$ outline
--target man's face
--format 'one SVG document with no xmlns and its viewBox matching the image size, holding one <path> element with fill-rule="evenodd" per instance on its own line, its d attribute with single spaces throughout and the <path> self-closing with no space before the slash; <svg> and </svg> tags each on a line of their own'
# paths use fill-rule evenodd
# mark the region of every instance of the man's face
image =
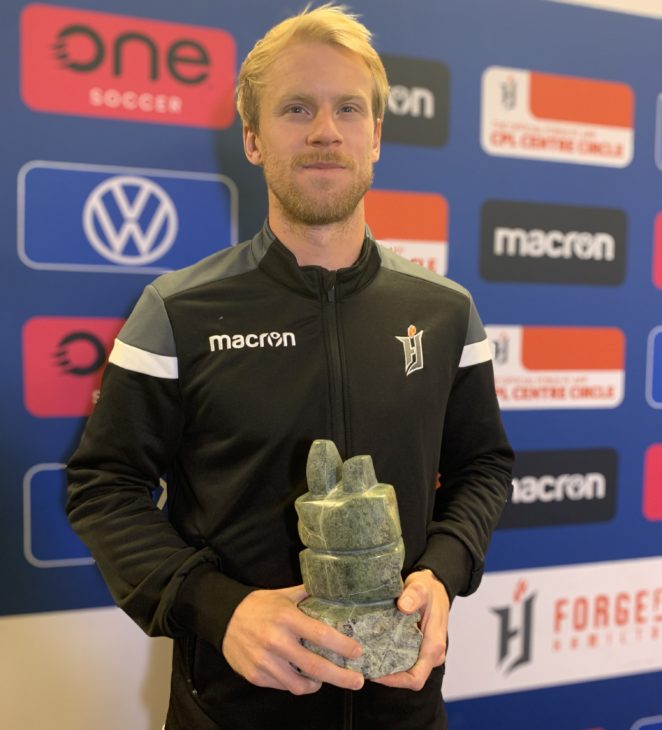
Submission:
<svg viewBox="0 0 662 730">
<path fill-rule="evenodd" d="M 255 133 L 244 128 L 245 152 L 252 163 L 262 164 L 270 198 L 270 207 L 276 205 L 289 221 L 319 226 L 346 220 L 356 209 L 371 184 L 373 163 L 379 159 L 381 120 L 374 120 L 372 109 L 372 79 L 368 67 L 359 56 L 337 47 L 319 43 L 299 42 L 280 53 L 267 73 L 260 99 L 259 131 Z"/>
</svg>

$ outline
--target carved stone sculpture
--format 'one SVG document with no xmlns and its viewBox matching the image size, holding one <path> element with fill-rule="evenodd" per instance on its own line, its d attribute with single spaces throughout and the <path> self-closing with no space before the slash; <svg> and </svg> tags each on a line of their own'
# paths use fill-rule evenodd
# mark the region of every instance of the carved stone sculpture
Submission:
<svg viewBox="0 0 662 730">
<path fill-rule="evenodd" d="M 363 655 L 352 661 L 304 641 L 304 645 L 338 665 L 359 671 L 369 679 L 409 669 L 416 661 L 422 636 L 417 626 L 420 616 L 402 614 L 394 604 L 403 587 L 401 574 L 404 558 L 404 548 L 395 491 L 391 485 L 377 483 L 371 456 L 354 456 L 343 463 L 334 443 L 327 440 L 317 440 L 311 445 L 306 470 L 309 492 L 295 500 L 300 538 L 306 547 L 300 554 L 301 569 L 305 586 L 310 596 L 298 605 L 303 612 L 358 640 L 363 646 Z"/>
</svg>

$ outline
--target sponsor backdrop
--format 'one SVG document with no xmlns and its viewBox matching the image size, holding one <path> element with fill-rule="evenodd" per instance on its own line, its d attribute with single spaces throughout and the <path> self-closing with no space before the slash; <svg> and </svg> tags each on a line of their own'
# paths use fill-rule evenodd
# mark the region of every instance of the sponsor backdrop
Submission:
<svg viewBox="0 0 662 730">
<path fill-rule="evenodd" d="M 662 388 L 662 2 L 491 0 L 355 0 L 383 55 L 392 83 L 381 159 L 367 204 L 368 219 L 380 242 L 432 270 L 447 274 L 472 290 L 492 341 L 498 393 L 508 431 L 518 454 L 512 501 L 494 538 L 482 589 L 454 606 L 445 689 L 452 729 L 616 730 L 662 726 Z M 141 290 L 153 277 L 249 237 L 264 220 L 266 204 L 260 172 L 244 161 L 233 97 L 237 67 L 257 37 L 300 4 L 277 1 L 76 0 L 41 3 L 6 0 L 0 9 L 0 53 L 4 111 L 0 179 L 4 403 L 0 500 L 2 683 L 8 690 L 0 724 L 7 729 L 161 727 L 168 649 L 147 640 L 112 606 L 93 561 L 64 518 L 64 465 L 94 404 L 109 346 Z M 34 696 L 58 698 L 46 703 L 30 702 Z"/>
</svg>

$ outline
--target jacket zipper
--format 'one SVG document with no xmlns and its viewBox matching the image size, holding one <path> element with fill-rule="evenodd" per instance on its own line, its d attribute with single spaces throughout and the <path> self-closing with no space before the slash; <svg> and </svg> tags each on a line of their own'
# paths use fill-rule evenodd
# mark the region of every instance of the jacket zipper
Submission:
<svg viewBox="0 0 662 730">
<path fill-rule="evenodd" d="M 332 432 L 334 441 L 345 459 L 348 455 L 347 432 L 346 428 L 343 386 L 343 375 L 342 360 L 338 327 L 338 304 L 336 296 L 335 281 L 326 292 L 326 303 L 325 310 L 327 314 L 328 330 L 328 340 L 331 380 Z M 343 730 L 354 730 L 353 713 L 354 696 L 352 690 L 344 690 L 343 703 Z"/>
<path fill-rule="evenodd" d="M 344 692 L 344 707 L 343 730 L 353 730 L 354 726 L 353 717 L 354 691 L 345 689 Z"/>
<path fill-rule="evenodd" d="M 338 307 L 335 282 L 326 293 L 326 307 L 328 326 L 328 341 L 330 365 L 331 383 L 332 432 L 334 440 L 343 458 L 347 458 L 347 434 L 345 420 L 345 413 L 343 389 L 343 378 L 342 361 L 338 325 Z"/>
</svg>

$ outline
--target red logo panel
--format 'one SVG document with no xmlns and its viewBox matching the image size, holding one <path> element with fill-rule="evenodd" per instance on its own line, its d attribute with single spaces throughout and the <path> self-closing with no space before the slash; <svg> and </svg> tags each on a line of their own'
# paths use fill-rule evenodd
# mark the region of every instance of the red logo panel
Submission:
<svg viewBox="0 0 662 730">
<path fill-rule="evenodd" d="M 625 362 L 625 336 L 619 328 L 599 327 L 545 327 L 525 326 L 522 335 L 522 360 L 524 367 L 531 370 L 623 370 Z"/>
<path fill-rule="evenodd" d="M 662 444 L 653 444 L 648 449 L 645 456 L 644 473 L 643 510 L 644 516 L 649 520 L 654 521 L 658 521 L 662 520 Z"/>
<path fill-rule="evenodd" d="M 26 321 L 22 332 L 23 349 L 24 403 L 30 415 L 41 417 L 72 417 L 89 415 L 92 410 L 101 380 L 102 373 L 115 337 L 124 323 L 124 319 L 112 318 L 36 317 Z"/>
<path fill-rule="evenodd" d="M 366 195 L 365 200 L 366 218 L 376 239 L 398 254 L 434 272 L 442 275 L 446 274 L 448 254 L 448 205 L 446 200 L 441 194 L 404 191 L 371 189 Z"/>
<path fill-rule="evenodd" d="M 662 213 L 658 213 L 655 219 L 654 232 L 653 260 L 652 267 L 652 278 L 654 285 L 658 288 L 662 289 Z"/>
<path fill-rule="evenodd" d="M 234 37 L 222 30 L 49 5 L 31 4 L 21 14 L 21 94 L 26 106 L 38 111 L 220 129 L 229 126 L 233 122 L 236 51 Z"/>
</svg>

